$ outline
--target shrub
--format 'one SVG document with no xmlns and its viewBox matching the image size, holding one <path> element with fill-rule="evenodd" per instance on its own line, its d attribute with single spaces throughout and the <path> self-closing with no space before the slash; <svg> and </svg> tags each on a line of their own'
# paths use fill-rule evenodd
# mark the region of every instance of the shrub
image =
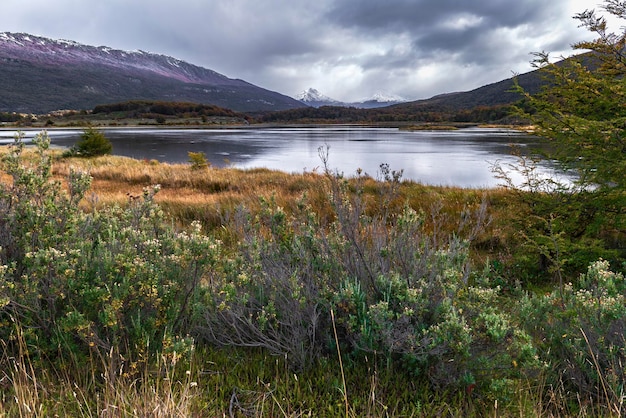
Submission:
<svg viewBox="0 0 626 418">
<path fill-rule="evenodd" d="M 571 185 L 553 176 L 540 182 L 536 176 L 529 177 L 525 185 L 529 190 L 542 193 L 527 194 L 527 209 L 517 220 L 540 258 L 542 267 L 546 267 L 558 277 L 563 273 L 581 274 L 592 261 L 602 258 L 623 263 L 625 255 L 624 232 L 626 228 L 626 213 L 624 209 L 624 196 L 626 185 L 626 165 L 624 159 L 625 113 L 622 98 L 626 92 L 623 80 L 626 73 L 623 32 L 612 33 L 613 21 L 626 21 L 626 5 L 620 0 L 604 0 L 599 12 L 590 9 L 573 16 L 577 21 L 593 35 L 594 40 L 577 42 L 572 47 L 577 50 L 588 51 L 553 63 L 546 52 L 536 53 L 532 63 L 541 79 L 541 89 L 535 94 L 530 94 L 516 84 L 516 90 L 524 97 L 516 106 L 517 114 L 533 126 L 533 134 L 548 140 L 549 144 L 542 152 L 544 159 L 574 175 Z"/>
<path fill-rule="evenodd" d="M 205 153 L 201 152 L 193 152 L 189 151 L 188 154 L 188 161 L 190 162 L 192 170 L 197 170 L 204 169 L 208 168 L 210 164 L 207 159 Z"/>
<path fill-rule="evenodd" d="M 513 264 L 517 273 L 516 280 L 523 274 L 527 280 L 536 281 L 547 280 L 562 286 L 563 277 L 573 277 L 585 271 L 588 265 L 599 258 L 617 261 L 623 259 L 618 249 L 610 246 L 619 246 L 619 234 L 618 229 L 609 232 L 607 220 L 601 216 L 603 204 L 595 191 L 586 189 L 584 185 L 569 184 L 562 180 L 542 174 L 536 158 L 525 157 L 517 149 L 517 163 L 504 166 L 496 165 L 493 170 L 511 192 L 518 208 L 511 216 L 510 221 L 515 231 L 516 238 L 512 244 Z M 514 184 L 511 172 L 516 172 L 522 179 L 520 184 Z M 612 243 L 611 235 L 615 235 L 615 242 Z"/>
<path fill-rule="evenodd" d="M 626 299 L 626 281 L 622 274 L 611 272 L 607 261 L 599 260 L 589 266 L 587 272 L 581 275 L 576 282 L 566 284 L 561 288 L 541 296 L 527 296 L 522 300 L 520 317 L 524 320 L 526 329 L 541 343 L 539 347 L 542 357 L 548 362 L 554 372 L 551 383 L 555 387 L 564 387 L 564 393 L 576 393 L 587 399 L 595 399 L 613 407 L 612 413 L 619 415 L 624 412 L 623 389 L 626 382 Z"/>
<path fill-rule="evenodd" d="M 64 156 L 94 157 L 110 154 L 112 151 L 112 145 L 111 143 L 102 132 L 91 127 L 84 130 L 78 143 L 73 146 Z"/>
<path fill-rule="evenodd" d="M 329 213 L 318 216 L 304 197 L 294 212 L 288 213 L 271 201 L 262 201 L 262 210 L 256 215 L 241 207 L 230 219 L 240 237 L 240 246 L 225 265 L 224 278 L 216 283 L 199 334 L 211 342 L 223 345 L 263 347 L 286 358 L 294 369 L 310 367 L 320 356 L 336 353 L 336 343 L 340 344 L 341 351 L 357 362 L 369 353 L 378 353 L 386 362 L 401 364 L 409 374 L 426 378 L 436 387 L 444 390 L 477 384 L 486 391 L 495 380 L 506 381 L 537 370 L 539 366 L 530 337 L 507 315 L 498 310 L 498 289 L 487 288 L 486 279 L 476 286 L 469 286 L 468 240 L 454 235 L 447 237 L 432 233 L 425 221 L 426 216 L 406 206 L 399 214 L 392 211 L 401 174 L 383 170 L 387 175 L 377 202 L 367 198 L 358 178 L 351 182 L 338 175 L 327 175 Z M 375 215 L 368 215 L 367 203 L 384 209 Z M 335 314 L 338 333 L 335 341 L 332 325 L 331 309 Z M 436 206 L 428 218 L 441 223 Z"/>
<path fill-rule="evenodd" d="M 211 342 L 226 345 L 264 347 L 274 354 L 285 356 L 294 369 L 301 369 L 312 364 L 323 351 L 328 329 L 328 307 L 321 292 L 329 290 L 328 284 L 340 270 L 333 260 L 328 258 L 331 254 L 318 246 L 322 243 L 315 237 L 318 225 L 306 206 L 301 206 L 301 217 L 291 218 L 271 201 L 261 201 L 263 207 L 258 215 L 252 215 L 246 208 L 240 207 L 229 222 L 231 227 L 240 233 L 241 242 L 235 254 L 224 261 L 224 278 L 214 283 L 213 297 L 205 314 L 205 323 L 199 329 L 199 334 Z"/>
<path fill-rule="evenodd" d="M 171 225 L 153 199 L 158 187 L 147 188 L 141 197 L 131 198 L 127 208 L 113 207 L 83 213 L 78 205 L 90 183 L 89 175 L 72 172 L 69 179 L 69 194 L 62 189 L 60 184 L 51 180 L 50 159 L 46 153 L 50 139 L 43 133 L 36 137 L 37 155 L 30 166 L 22 156 L 23 144 L 19 139 L 3 160 L 5 170 L 12 178 L 12 183 L 0 185 L 0 263 L 2 276 L 0 284 L 0 335 L 6 342 L 12 340 L 18 326 L 23 328 L 25 341 L 33 348 L 32 355 L 78 359 L 90 354 L 112 359 L 111 369 L 131 373 L 140 362 L 150 362 L 156 352 L 184 352 L 193 342 L 188 337 L 191 319 L 200 299 L 200 281 L 216 260 L 219 243 L 201 234 L 199 224 L 193 224 L 190 232 L 178 232 Z"/>
<path fill-rule="evenodd" d="M 491 288 L 484 277 L 475 285 L 469 285 L 467 273 L 468 244 L 454 235 L 437 244 L 433 237 L 422 230 L 423 218 L 406 208 L 394 225 L 394 239 L 389 247 L 394 249 L 384 255 L 399 266 L 377 277 L 375 289 L 367 291 L 358 280 L 347 279 L 336 294 L 335 303 L 339 323 L 344 330 L 349 349 L 354 353 L 382 353 L 390 360 L 401 362 L 406 370 L 416 376 L 425 376 L 434 387 L 441 389 L 467 388 L 478 393 L 481 389 L 488 393 L 492 382 L 532 375 L 540 369 L 535 350 L 530 337 L 505 313 L 500 310 L 499 287 Z"/>
</svg>

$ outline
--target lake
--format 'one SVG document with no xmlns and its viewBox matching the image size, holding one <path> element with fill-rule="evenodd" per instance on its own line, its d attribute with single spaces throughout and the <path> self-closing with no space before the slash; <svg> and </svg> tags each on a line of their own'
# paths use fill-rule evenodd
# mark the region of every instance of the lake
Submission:
<svg viewBox="0 0 626 418">
<path fill-rule="evenodd" d="M 359 169 L 377 179 L 382 163 L 388 164 L 391 170 L 403 170 L 403 178 L 427 184 L 467 187 L 496 187 L 499 183 L 490 169 L 495 162 L 513 163 L 517 160 L 510 155 L 510 143 L 529 150 L 538 140 L 524 133 L 512 130 L 487 128 L 470 128 L 451 131 L 402 131 L 395 128 L 384 128 L 353 126 L 295 127 L 267 128 L 250 126 L 240 128 L 208 129 L 110 128 L 102 129 L 112 143 L 114 154 L 136 158 L 178 163 L 188 161 L 188 152 L 203 152 L 212 166 L 223 167 L 251 168 L 264 167 L 289 172 L 322 171 L 323 167 L 318 151 L 320 147 L 328 148 L 328 166 L 351 177 Z M 53 146 L 70 147 L 78 140 L 82 130 L 62 129 L 50 129 L 49 133 Z M 0 142 L 11 142 L 13 131 L 0 131 Z M 27 138 L 31 138 L 39 131 L 24 131 Z M 550 172 L 549 165 L 544 165 L 545 172 Z"/>
</svg>

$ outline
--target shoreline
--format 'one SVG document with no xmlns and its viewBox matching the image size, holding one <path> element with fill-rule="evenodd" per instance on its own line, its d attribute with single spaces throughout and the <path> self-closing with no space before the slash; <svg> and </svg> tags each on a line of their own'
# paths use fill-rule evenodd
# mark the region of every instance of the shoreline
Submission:
<svg viewBox="0 0 626 418">
<path fill-rule="evenodd" d="M 529 125 L 488 124 L 468 123 L 441 123 L 437 124 L 429 123 L 400 122 L 392 123 L 267 123 L 233 124 L 149 124 L 142 123 L 136 124 L 123 124 L 117 123 L 96 125 L 87 123 L 79 125 L 75 124 L 46 126 L 42 125 L 21 126 L 14 124 L 0 124 L 0 132 L 7 131 L 24 132 L 37 131 L 57 131 L 61 130 L 80 131 L 89 128 L 113 130 L 134 129 L 144 129 L 181 130 L 179 129 L 200 130 L 246 129 L 305 128 L 350 127 L 395 128 L 402 130 L 440 130 L 477 128 L 514 130 L 532 134 L 534 127 Z"/>
</svg>

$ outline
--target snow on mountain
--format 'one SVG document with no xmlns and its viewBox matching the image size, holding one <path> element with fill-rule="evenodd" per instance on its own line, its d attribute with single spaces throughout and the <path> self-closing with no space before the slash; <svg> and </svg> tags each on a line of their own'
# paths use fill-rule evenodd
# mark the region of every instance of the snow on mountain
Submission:
<svg viewBox="0 0 626 418">
<path fill-rule="evenodd" d="M 376 108 L 394 105 L 400 103 L 407 102 L 407 99 L 397 95 L 392 95 L 384 93 L 375 93 L 372 97 L 362 100 L 358 102 L 352 103 L 349 105 L 359 108 Z"/>
<path fill-rule="evenodd" d="M 364 100 L 362 100 L 362 102 L 371 101 L 375 101 L 381 103 L 387 103 L 391 102 L 396 103 L 405 102 L 408 100 L 398 95 L 395 95 L 389 94 L 382 92 L 381 92 L 374 94 L 371 98 Z"/>
<path fill-rule="evenodd" d="M 325 106 L 327 105 L 342 106 L 342 103 L 323 94 L 316 89 L 312 88 L 309 88 L 296 96 L 296 100 L 298 100 L 310 106 L 315 107 Z"/>
<path fill-rule="evenodd" d="M 208 69 L 202 68 L 168 56 L 138 51 L 123 51 L 103 46 L 97 47 L 85 45 L 74 41 L 61 39 L 57 40 L 21 33 L 11 33 L 5 32 L 0 34 L 0 44 L 3 44 L 3 52 L 13 53 L 16 58 L 26 58 L 39 62 L 44 62 L 51 60 L 57 63 L 96 63 L 118 68 L 145 70 L 189 83 L 194 83 L 210 81 L 228 85 L 232 84 L 241 85 L 245 83 L 240 80 L 234 80 Z"/>
<path fill-rule="evenodd" d="M 126 51 L 103 46 L 91 46 L 68 40 L 56 40 L 23 33 L 0 32 L 0 92 L 0 111 L 14 111 L 40 113 L 58 109 L 88 109 L 99 104 L 131 100 L 189 101 L 196 103 L 212 104 L 238 111 L 256 111 L 283 110 L 301 107 L 302 103 L 279 93 L 267 90 L 240 79 L 233 79 L 209 69 L 192 64 L 173 57 L 138 50 Z"/>
<path fill-rule="evenodd" d="M 394 104 L 405 102 L 408 101 L 400 96 L 383 93 L 375 93 L 372 97 L 355 102 L 342 102 L 331 98 L 323 94 L 314 88 L 309 88 L 296 96 L 296 99 L 312 107 L 329 106 L 355 107 L 358 108 L 372 108 L 388 106 Z"/>
</svg>

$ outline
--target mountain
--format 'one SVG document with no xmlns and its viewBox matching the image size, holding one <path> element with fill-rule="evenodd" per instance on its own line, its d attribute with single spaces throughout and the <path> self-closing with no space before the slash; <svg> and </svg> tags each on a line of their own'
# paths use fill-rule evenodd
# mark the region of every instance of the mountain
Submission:
<svg viewBox="0 0 626 418">
<path fill-rule="evenodd" d="M 526 123 L 511 114 L 511 105 L 521 100 L 522 96 L 513 90 L 516 80 L 527 93 L 536 94 L 548 83 L 542 70 L 537 69 L 468 91 L 447 93 L 434 96 L 430 98 L 373 108 L 364 109 L 355 107 L 327 106 L 318 108 L 312 107 L 288 110 L 265 115 L 260 119 L 264 122 L 281 123 L 394 123 L 400 122 L 431 123 L 445 122 L 454 123 Z M 554 64 L 558 66 L 574 63 L 582 65 L 591 70 L 601 65 L 601 60 L 591 52 L 587 52 L 567 58 Z"/>
<path fill-rule="evenodd" d="M 399 96 L 395 95 L 390 95 L 383 93 L 376 93 L 370 98 L 361 100 L 360 102 L 355 102 L 350 105 L 354 107 L 368 109 L 384 107 L 396 104 L 407 102 L 407 100 Z"/>
<path fill-rule="evenodd" d="M 302 103 L 287 96 L 259 87 L 240 79 L 232 79 L 214 71 L 185 62 L 169 56 L 139 51 L 123 51 L 102 46 L 96 47 L 65 40 L 54 40 L 29 34 L 0 32 L 0 111 L 31 113 L 43 113 L 60 109 L 90 109 L 97 105 L 134 100 L 151 100 L 189 102 L 211 104 L 241 112 L 285 110 L 302 107 Z"/>
<path fill-rule="evenodd" d="M 480 87 L 470 91 L 450 93 L 436 96 L 429 99 L 402 104 L 396 107 L 408 106 L 406 107 L 431 105 L 455 111 L 474 108 L 499 106 L 511 104 L 521 99 L 521 95 L 511 90 L 514 86 L 514 76 L 507 79 Z M 515 76 L 519 85 L 528 93 L 536 95 L 546 83 L 545 74 L 539 69 Z M 566 66 L 575 63 L 593 71 L 601 65 L 601 59 L 594 52 L 585 52 L 561 60 L 555 63 L 556 66 Z"/>
<path fill-rule="evenodd" d="M 365 109 L 382 107 L 404 102 L 406 102 L 406 100 L 398 96 L 392 96 L 381 93 L 376 94 L 370 98 L 355 102 L 342 102 L 331 98 L 321 93 L 316 88 L 309 88 L 296 96 L 296 99 L 305 104 L 312 107 L 318 108 L 322 106 L 335 106 L 346 107 L 365 108 Z"/>
<path fill-rule="evenodd" d="M 343 106 L 343 103 L 320 93 L 317 89 L 309 88 L 296 96 L 296 99 L 305 104 L 312 107 L 331 106 Z"/>
<path fill-rule="evenodd" d="M 512 77 L 501 81 L 480 87 L 470 91 L 445 93 L 426 99 L 400 103 L 384 102 L 378 97 L 378 106 L 363 109 L 363 102 L 359 103 L 360 107 L 354 104 L 350 107 L 335 105 L 336 106 L 311 107 L 275 112 L 264 116 L 262 121 L 277 123 L 283 122 L 322 123 L 358 123 L 421 122 L 425 123 L 440 122 L 479 123 L 515 123 L 511 116 L 509 106 L 523 98 L 513 90 L 514 78 Z M 517 75 L 517 81 L 528 92 L 532 94 L 537 93 L 546 82 L 539 70 Z M 588 66 L 590 61 L 582 56 L 581 60 Z"/>
<path fill-rule="evenodd" d="M 438 95 L 431 98 L 397 104 L 392 107 L 395 109 L 409 111 L 417 111 L 425 109 L 430 109 L 441 112 L 455 112 L 483 107 L 494 107 L 508 105 L 520 100 L 521 96 L 516 92 L 512 91 L 514 84 L 514 77 L 510 78 L 486 85 L 469 91 L 459 92 L 454 92 Z M 538 69 L 530 72 L 522 74 L 516 76 L 519 84 L 528 92 L 532 94 L 537 93 L 545 82 Z"/>
</svg>

